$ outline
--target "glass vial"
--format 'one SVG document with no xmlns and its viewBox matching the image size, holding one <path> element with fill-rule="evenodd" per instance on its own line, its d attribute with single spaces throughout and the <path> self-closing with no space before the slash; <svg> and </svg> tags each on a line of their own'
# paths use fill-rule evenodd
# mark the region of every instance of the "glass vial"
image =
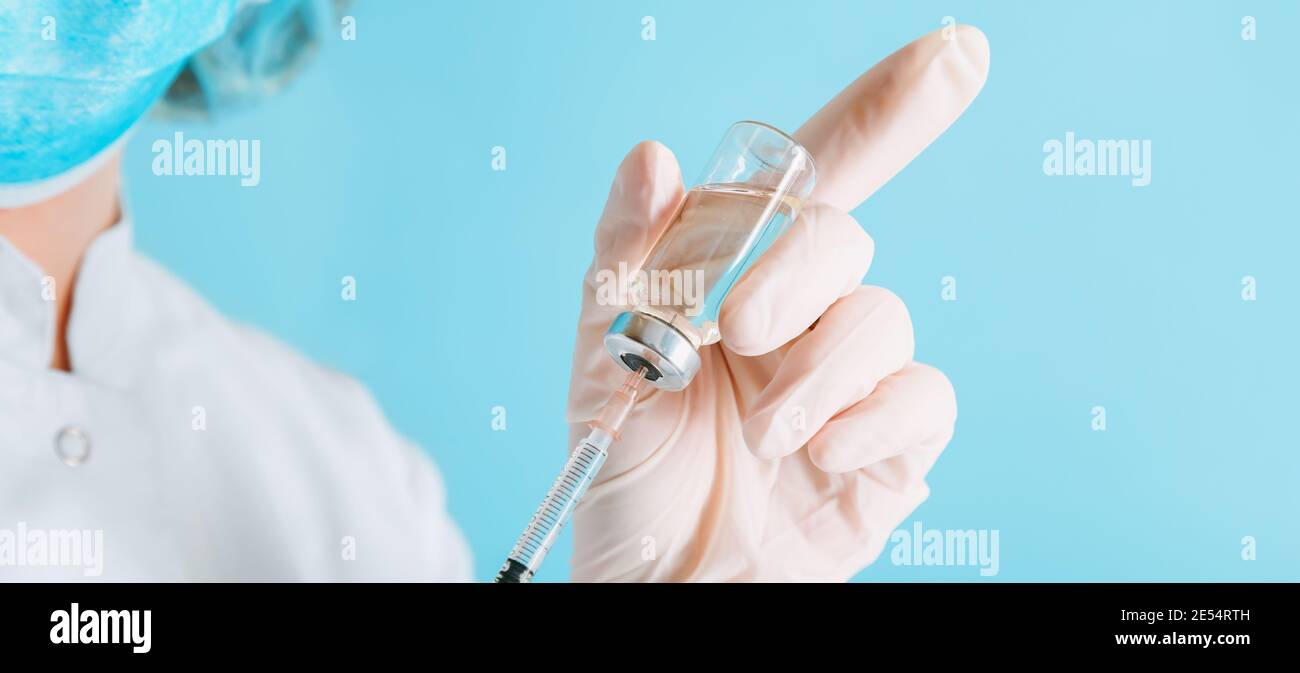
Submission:
<svg viewBox="0 0 1300 673">
<path fill-rule="evenodd" d="M 646 365 L 649 379 L 662 389 L 679 390 L 686 387 L 699 365 L 698 348 L 719 341 L 718 319 L 722 305 L 734 284 L 788 227 L 812 191 L 816 174 L 811 155 L 791 137 L 769 125 L 745 120 L 731 126 L 713 155 L 696 186 L 688 191 L 669 224 L 644 261 L 632 284 L 632 310 L 618 316 L 606 337 L 607 350 L 630 371 Z"/>
</svg>

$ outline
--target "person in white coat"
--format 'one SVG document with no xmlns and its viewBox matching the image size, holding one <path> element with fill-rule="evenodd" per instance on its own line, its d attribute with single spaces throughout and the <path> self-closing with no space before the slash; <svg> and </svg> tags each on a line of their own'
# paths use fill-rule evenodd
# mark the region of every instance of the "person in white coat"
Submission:
<svg viewBox="0 0 1300 673">
<path fill-rule="evenodd" d="M 179 107 L 192 106 L 199 94 L 184 84 L 199 79 L 231 96 L 274 78 L 279 70 L 229 73 L 222 56 L 244 43 L 274 52 L 272 32 L 286 53 L 306 51 L 292 25 L 310 25 L 323 3 L 238 6 L 233 0 L 88 3 L 47 1 L 0 3 L 0 155 L 0 579 L 227 580 L 470 580 L 468 546 L 446 512 L 441 480 L 429 457 L 394 431 L 362 385 L 308 361 L 262 332 L 228 321 L 176 277 L 132 249 L 132 224 L 120 197 L 120 153 L 130 129 L 169 86 Z M 232 58 L 240 64 L 264 62 L 258 58 Z"/>
<path fill-rule="evenodd" d="M 329 3 L 312 0 L 255 3 L 221 0 L 88 3 L 43 0 L 0 4 L 0 27 L 30 27 L 0 38 L 0 579 L 269 580 L 470 580 L 469 550 L 447 513 L 440 477 L 428 457 L 394 431 L 363 386 L 304 359 L 265 334 L 227 320 L 172 275 L 133 250 L 131 217 L 120 196 L 121 148 L 130 130 L 166 91 L 172 105 L 203 106 L 212 91 L 234 97 L 265 89 L 266 76 L 296 69 L 292 61 L 228 56 L 241 45 L 274 42 L 247 38 L 281 24 L 312 25 Z M 794 135 L 818 161 L 818 186 L 797 221 L 737 286 L 722 313 L 723 343 L 708 347 L 697 382 L 684 393 L 647 395 L 575 518 L 574 578 L 593 581 L 668 580 L 846 579 L 877 557 L 891 531 L 927 496 L 925 475 L 952 436 L 957 411 L 952 388 L 938 370 L 914 362 L 911 322 L 901 301 L 883 288 L 859 285 L 874 250 L 870 239 L 847 213 L 945 131 L 980 91 L 988 69 L 988 44 L 978 30 L 962 26 L 924 36 L 886 59 L 843 91 Z M 592 272 L 638 261 L 679 203 L 683 188 L 674 158 L 661 144 L 642 143 L 621 164 L 597 232 Z M 620 373 L 596 345 L 611 308 L 593 302 L 586 282 L 570 394 L 569 421 L 580 429 Z M 41 45 L 40 29 L 51 12 L 70 40 Z M 789 428 L 781 411 L 791 403 L 808 410 L 806 423 Z M 649 561 L 642 551 L 647 535 L 659 544 Z"/>
<path fill-rule="evenodd" d="M 366 389 L 350 379 L 312 363 L 266 335 L 227 320 L 170 273 L 132 249 L 132 225 L 118 203 L 119 158 L 114 156 L 82 183 L 56 197 L 28 207 L 0 211 L 0 515 L 0 529 L 11 529 L 15 556 L 6 561 L 0 536 L 0 578 L 30 578 L 330 580 L 363 579 L 469 579 L 467 545 L 445 512 L 441 480 L 427 456 L 392 430 Z M 84 530 L 101 533 L 82 537 L 80 555 L 35 563 L 42 541 Z M 18 522 L 24 523 L 24 540 L 16 540 Z"/>
</svg>

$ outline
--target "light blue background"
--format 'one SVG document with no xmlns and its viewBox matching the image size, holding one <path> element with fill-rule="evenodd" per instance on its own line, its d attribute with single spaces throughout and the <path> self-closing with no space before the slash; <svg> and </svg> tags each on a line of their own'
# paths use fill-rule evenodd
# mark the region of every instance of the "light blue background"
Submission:
<svg viewBox="0 0 1300 673">
<path fill-rule="evenodd" d="M 490 579 L 557 471 L 568 448 L 563 416 L 580 280 L 591 253 L 591 235 L 617 163 L 639 139 L 654 138 L 673 148 L 690 179 L 729 123 L 753 117 L 791 130 L 873 63 L 950 16 L 981 27 L 991 41 L 992 71 L 982 95 L 948 133 L 855 214 L 878 244 L 869 282 L 890 287 L 908 303 L 916 328 L 918 358 L 944 369 L 955 384 L 961 409 L 955 438 L 931 475 L 932 496 L 902 527 L 1000 530 L 1000 580 L 1300 580 L 1300 454 L 1294 431 L 1297 399 L 1297 192 L 1300 188 L 1298 3 L 762 2 L 697 2 L 448 3 L 362 0 L 354 6 L 359 40 L 335 43 L 285 95 L 213 126 L 183 125 L 194 136 L 262 139 L 262 186 L 242 189 L 235 178 L 154 177 L 148 144 L 176 127 L 151 120 L 128 150 L 127 172 L 139 243 L 236 319 L 256 324 L 370 386 L 398 429 L 430 450 L 447 482 L 451 510 L 472 543 L 477 578 Z M 1044 176 L 1042 144 L 1070 130 L 1082 138 L 1151 139 L 1151 186 L 1134 189 L 1125 178 Z M 887 551 L 861 580 L 979 580 L 976 568 L 893 567 Z M 568 578 L 568 536 L 540 573 L 544 581 Z M 940 278 L 958 278 L 958 302 L 940 301 Z M 358 301 L 340 301 L 340 277 L 357 277 Z M 1240 300 L 1242 276 L 1258 278 L 1258 302 Z M 508 171 L 489 169 L 494 145 L 508 148 Z M 508 431 L 490 430 L 494 405 L 508 408 Z M 1107 408 L 1107 431 L 1090 431 L 1092 406 Z M 1258 40 L 1242 41 L 1240 20 L 1258 17 Z M 640 40 L 643 15 L 657 18 L 657 41 Z M 1241 561 L 1241 538 L 1258 540 L 1258 561 Z"/>
</svg>

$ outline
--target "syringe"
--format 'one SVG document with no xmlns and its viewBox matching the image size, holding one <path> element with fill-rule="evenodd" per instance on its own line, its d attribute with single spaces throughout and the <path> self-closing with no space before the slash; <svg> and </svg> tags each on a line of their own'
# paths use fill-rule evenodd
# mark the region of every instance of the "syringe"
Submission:
<svg viewBox="0 0 1300 673">
<path fill-rule="evenodd" d="M 591 432 L 578 443 L 564 469 L 552 486 L 528 525 L 517 541 L 496 578 L 495 583 L 526 583 L 530 581 L 573 511 L 605 462 L 608 448 L 618 436 L 618 432 L 637 400 L 640 385 L 648 370 L 644 368 L 628 376 L 605 404 L 599 417 L 590 423 Z"/>
</svg>

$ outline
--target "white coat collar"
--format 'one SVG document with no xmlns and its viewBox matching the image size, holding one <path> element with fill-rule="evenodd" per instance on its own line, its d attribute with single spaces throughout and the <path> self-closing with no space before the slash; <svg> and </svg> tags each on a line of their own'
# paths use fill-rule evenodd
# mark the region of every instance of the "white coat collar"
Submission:
<svg viewBox="0 0 1300 673">
<path fill-rule="evenodd" d="M 93 372 L 102 359 L 109 356 L 114 345 L 124 332 L 131 312 L 126 310 L 133 297 L 132 230 L 129 218 L 124 215 L 120 221 L 97 236 L 91 243 L 83 257 L 76 278 L 67 337 L 70 359 L 74 373 Z M 4 237 L 0 235 L 0 360 L 24 369 L 47 369 L 53 355 L 56 314 L 52 288 L 46 289 L 45 273 Z"/>
</svg>

